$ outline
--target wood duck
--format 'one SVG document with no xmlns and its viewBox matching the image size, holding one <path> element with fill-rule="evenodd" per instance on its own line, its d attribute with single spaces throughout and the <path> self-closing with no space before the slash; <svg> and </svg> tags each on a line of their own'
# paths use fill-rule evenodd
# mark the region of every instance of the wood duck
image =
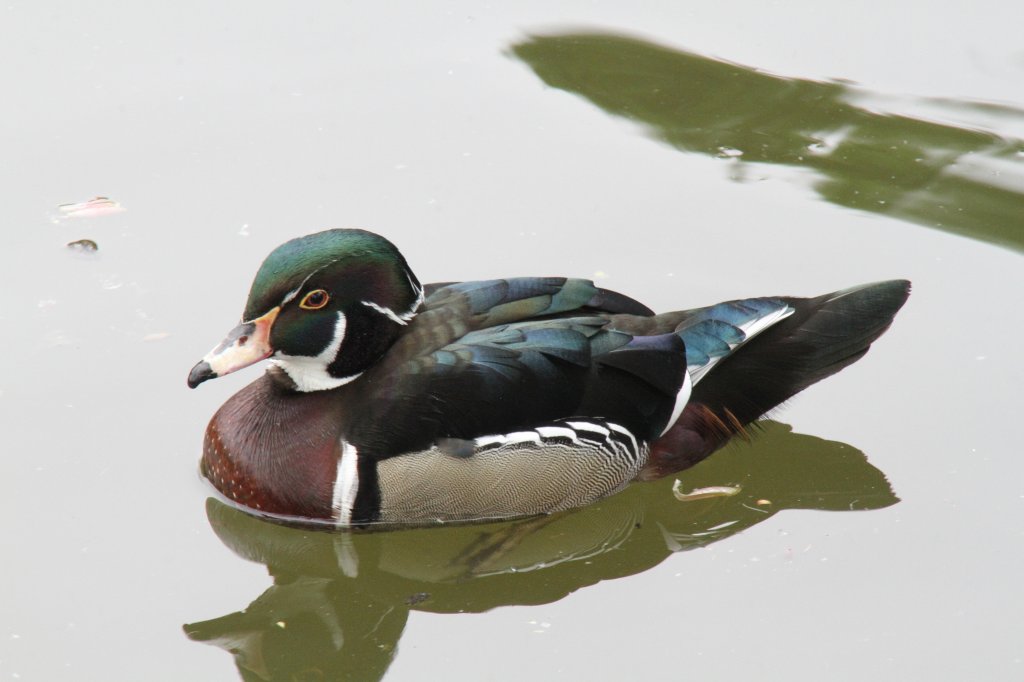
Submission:
<svg viewBox="0 0 1024 682">
<path fill-rule="evenodd" d="M 730 301 L 698 309 L 657 314 L 635 300 L 578 278 L 532 277 L 421 285 L 397 247 L 381 236 L 362 230 L 334 229 L 294 239 L 273 250 L 256 273 L 241 321 L 189 374 L 190 387 L 269 358 L 268 372 L 230 398 L 215 414 L 206 431 L 200 470 L 225 497 L 257 513 L 349 526 L 415 524 L 506 518 L 549 513 L 585 505 L 617 492 L 633 481 L 654 479 L 696 464 L 789 397 L 859 359 L 887 328 L 909 294 L 909 281 L 898 280 L 869 284 L 813 298 L 764 297 Z"/>
</svg>

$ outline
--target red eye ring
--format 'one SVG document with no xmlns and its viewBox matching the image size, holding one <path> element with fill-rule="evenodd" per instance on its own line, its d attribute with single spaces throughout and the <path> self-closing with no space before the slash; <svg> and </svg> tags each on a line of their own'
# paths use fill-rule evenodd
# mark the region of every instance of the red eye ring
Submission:
<svg viewBox="0 0 1024 682">
<path fill-rule="evenodd" d="M 303 298 L 299 304 L 300 308 L 307 310 L 319 310 L 326 306 L 330 299 L 329 293 L 322 289 L 317 289 L 307 293 Z"/>
</svg>

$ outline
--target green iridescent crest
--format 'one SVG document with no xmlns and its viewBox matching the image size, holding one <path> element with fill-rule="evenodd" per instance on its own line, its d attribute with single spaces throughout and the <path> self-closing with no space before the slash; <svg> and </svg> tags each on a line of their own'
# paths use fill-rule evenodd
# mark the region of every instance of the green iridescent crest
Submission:
<svg viewBox="0 0 1024 682">
<path fill-rule="evenodd" d="M 355 300 L 378 300 L 381 295 L 387 299 L 399 298 L 398 304 L 415 300 L 418 285 L 400 252 L 386 239 L 370 232 L 353 229 L 333 229 L 290 240 L 277 248 L 263 262 L 252 284 L 243 317 L 247 320 L 256 318 L 276 306 L 281 305 L 285 298 L 305 285 L 316 285 L 317 280 L 332 280 L 335 295 L 343 294 Z"/>
</svg>

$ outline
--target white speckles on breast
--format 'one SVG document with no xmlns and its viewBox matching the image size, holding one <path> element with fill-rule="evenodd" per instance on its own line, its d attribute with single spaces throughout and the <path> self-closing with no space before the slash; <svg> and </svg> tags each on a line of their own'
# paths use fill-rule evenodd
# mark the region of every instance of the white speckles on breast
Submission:
<svg viewBox="0 0 1024 682">
<path fill-rule="evenodd" d="M 249 483 L 243 472 L 232 459 L 225 446 L 215 423 L 211 423 L 208 428 L 204 442 L 203 455 L 201 466 L 202 473 L 221 494 L 243 505 L 258 509 L 263 509 L 265 501 L 263 496 Z"/>
</svg>

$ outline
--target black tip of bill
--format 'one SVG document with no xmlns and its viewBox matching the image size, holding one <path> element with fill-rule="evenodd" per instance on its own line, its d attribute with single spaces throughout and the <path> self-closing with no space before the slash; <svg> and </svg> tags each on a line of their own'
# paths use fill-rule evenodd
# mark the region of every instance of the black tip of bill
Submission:
<svg viewBox="0 0 1024 682">
<path fill-rule="evenodd" d="M 205 381 L 211 379 L 216 378 L 218 375 L 212 368 L 208 362 L 204 360 L 195 365 L 189 374 L 187 383 L 189 387 L 193 389 Z"/>
</svg>

